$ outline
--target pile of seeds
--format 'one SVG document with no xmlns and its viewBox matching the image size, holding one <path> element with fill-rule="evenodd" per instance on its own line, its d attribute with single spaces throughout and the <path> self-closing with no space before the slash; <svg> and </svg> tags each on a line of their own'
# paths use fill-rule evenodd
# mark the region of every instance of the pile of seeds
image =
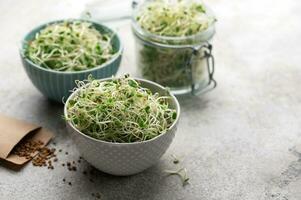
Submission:
<svg viewBox="0 0 301 200">
<path fill-rule="evenodd" d="M 12 153 L 20 157 L 24 157 L 29 160 L 32 159 L 32 164 L 35 166 L 44 167 L 48 166 L 48 169 L 54 169 L 51 159 L 54 158 L 55 163 L 57 160 L 55 152 L 56 150 L 53 148 L 51 149 L 47 147 L 43 147 L 44 143 L 41 141 L 23 140 L 13 149 Z M 36 153 L 39 153 L 34 157 L 33 155 Z"/>
<path fill-rule="evenodd" d="M 51 148 L 44 146 L 43 147 L 44 143 L 40 141 L 33 141 L 24 139 L 13 149 L 12 154 L 14 154 L 21 157 L 25 157 L 27 159 L 31 159 L 33 166 L 38 167 L 46 167 L 52 170 L 54 169 L 54 163 L 59 161 L 56 153 L 61 154 L 69 155 L 69 153 L 60 149 L 57 152 L 56 148 Z M 80 157 L 76 160 L 70 160 L 59 163 L 61 166 L 72 172 L 79 171 L 79 165 L 85 161 Z M 95 169 L 91 168 L 90 170 L 82 170 L 83 175 L 88 178 L 91 183 L 94 183 L 94 180 L 92 178 L 95 174 Z M 62 181 L 72 187 L 72 182 L 65 177 Z M 100 193 L 90 193 L 96 199 L 100 199 L 101 197 Z M 56 146 L 56 142 L 52 142 L 52 146 Z M 37 153 L 36 157 L 34 155 Z"/>
<path fill-rule="evenodd" d="M 34 141 L 24 140 L 26 141 L 22 141 L 13 149 L 12 154 L 18 155 L 20 157 L 25 157 L 26 159 L 30 159 L 34 158 L 31 156 L 42 147 L 43 143 L 44 142 L 38 141 Z"/>
<path fill-rule="evenodd" d="M 55 163 L 57 160 L 55 152 L 56 150 L 54 148 L 50 149 L 48 147 L 44 147 L 39 149 L 39 152 L 37 156 L 33 158 L 32 163 L 35 166 L 39 166 L 39 167 L 43 166 L 47 166 L 48 163 L 48 169 L 54 169 L 52 162 L 50 159 L 54 158 L 53 162 L 54 161 Z"/>
<path fill-rule="evenodd" d="M 75 165 L 75 161 L 74 160 L 71 164 L 71 162 L 67 162 L 67 169 L 70 171 L 77 171 L 77 169 Z"/>
</svg>

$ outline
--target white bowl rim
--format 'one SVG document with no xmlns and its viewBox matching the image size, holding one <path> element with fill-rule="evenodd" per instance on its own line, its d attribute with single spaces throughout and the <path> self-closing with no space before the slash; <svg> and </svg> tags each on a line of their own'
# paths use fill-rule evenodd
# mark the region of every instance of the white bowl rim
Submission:
<svg viewBox="0 0 301 200">
<path fill-rule="evenodd" d="M 20 55 L 24 60 L 24 61 L 37 68 L 51 73 L 64 74 L 69 75 L 74 74 L 78 74 L 91 72 L 97 70 L 101 68 L 104 68 L 115 61 L 121 56 L 122 56 L 123 50 L 123 46 L 120 38 L 116 31 L 105 25 L 89 19 L 90 20 L 84 19 L 65 19 L 61 20 L 55 20 L 47 22 L 35 27 L 31 31 L 27 33 L 21 42 L 21 44 L 19 47 L 19 51 Z M 28 35 L 34 30 L 38 28 L 52 24 L 61 22 L 66 21 L 77 21 L 75 20 L 79 21 L 90 22 L 90 23 L 99 25 L 104 27 L 113 33 L 117 38 L 119 42 L 119 46 L 120 46 L 118 50 L 113 57 L 109 60 L 101 64 L 89 69 L 77 71 L 58 71 L 41 67 L 40 65 L 34 63 L 24 55 L 24 51 L 23 44 L 27 35 Z"/>
<path fill-rule="evenodd" d="M 180 106 L 178 101 L 176 97 L 170 92 L 169 93 L 169 94 L 176 106 L 177 114 L 176 120 L 173 123 L 165 132 L 149 140 L 135 142 L 129 143 L 125 143 L 109 142 L 101 140 L 96 139 L 83 133 L 80 131 L 75 127 L 73 125 L 70 121 L 65 121 L 72 129 L 82 136 L 90 140 L 101 143 L 113 145 L 134 145 L 148 143 L 158 139 L 169 132 L 171 130 L 175 127 L 179 120 L 180 114 Z M 64 108 L 64 117 L 67 117 L 67 107 L 68 103 L 78 91 L 80 89 L 77 89 L 70 95 L 65 103 Z M 132 78 L 138 81 L 146 82 L 153 85 L 157 87 L 165 90 L 166 88 L 152 81 L 146 80 L 147 79 L 135 78 L 136 77 Z M 101 81 L 101 82 L 114 79 L 114 77 L 111 78 L 97 79 Z"/>
</svg>

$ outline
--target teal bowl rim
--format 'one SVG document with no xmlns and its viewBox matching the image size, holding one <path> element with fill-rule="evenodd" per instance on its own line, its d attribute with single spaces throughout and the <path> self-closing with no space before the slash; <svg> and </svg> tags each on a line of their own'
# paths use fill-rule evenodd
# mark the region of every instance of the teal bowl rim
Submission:
<svg viewBox="0 0 301 200">
<path fill-rule="evenodd" d="M 149 143 L 159 139 L 160 138 L 169 133 L 173 129 L 177 128 L 177 126 L 179 122 L 181 111 L 180 105 L 178 100 L 175 96 L 175 95 L 170 92 L 169 91 L 167 95 L 171 97 L 177 111 L 177 116 L 174 122 L 173 123 L 165 132 L 158 135 L 153 138 L 148 140 L 129 143 L 130 142 L 120 143 L 115 143 L 97 139 L 83 133 L 79 130 L 69 121 L 65 121 L 66 125 L 69 125 L 72 129 L 75 132 L 79 135 L 87 139 L 88 140 L 96 142 L 100 144 L 112 145 L 117 146 L 136 145 Z M 80 91 L 78 90 L 82 88 L 78 88 L 70 94 L 64 105 L 64 117 L 68 116 L 67 106 L 70 100 L 74 98 L 74 95 Z M 167 88 L 155 82 L 145 79 L 133 77 L 134 80 L 148 83 L 156 87 L 165 90 Z M 102 82 L 105 81 L 112 80 L 117 77 L 109 78 L 97 79 Z"/>
<path fill-rule="evenodd" d="M 116 31 L 103 24 L 96 22 L 92 20 L 82 19 L 63 19 L 59 20 L 55 20 L 44 23 L 34 28 L 26 34 L 23 38 L 21 42 L 21 46 L 19 48 L 19 52 L 22 58 L 25 61 L 31 65 L 37 68 L 51 73 L 64 74 L 69 74 L 67 75 L 85 73 L 94 71 L 98 69 L 107 67 L 110 64 L 114 62 L 121 56 L 122 56 L 123 50 L 123 46 L 119 36 Z M 38 31 L 43 27 L 48 25 L 63 22 L 65 21 L 76 21 L 89 22 L 93 24 L 91 25 L 96 25 L 101 26 L 107 29 L 114 34 L 119 42 L 119 47 L 118 51 L 111 59 L 104 63 L 100 65 L 94 67 L 90 69 L 78 71 L 65 71 L 67 72 L 62 71 L 58 71 L 44 68 L 39 65 L 34 63 L 24 55 L 25 50 L 24 45 L 26 41 L 25 38 L 26 38 L 31 34 Z"/>
</svg>

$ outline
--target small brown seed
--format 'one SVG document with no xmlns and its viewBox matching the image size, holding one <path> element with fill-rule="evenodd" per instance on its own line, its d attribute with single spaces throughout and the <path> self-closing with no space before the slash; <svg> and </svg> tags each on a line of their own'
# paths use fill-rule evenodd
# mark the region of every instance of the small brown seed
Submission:
<svg viewBox="0 0 301 200">
<path fill-rule="evenodd" d="M 95 196 L 97 197 L 96 198 L 100 199 L 101 195 L 98 193 L 97 192 Z"/>
</svg>

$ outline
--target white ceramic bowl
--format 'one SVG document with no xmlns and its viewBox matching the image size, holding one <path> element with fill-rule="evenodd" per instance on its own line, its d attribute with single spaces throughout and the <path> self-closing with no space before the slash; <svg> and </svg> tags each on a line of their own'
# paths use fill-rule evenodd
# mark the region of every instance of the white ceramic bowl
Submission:
<svg viewBox="0 0 301 200">
<path fill-rule="evenodd" d="M 109 174 L 123 176 L 136 174 L 150 167 L 158 162 L 161 157 L 169 147 L 175 135 L 180 114 L 180 106 L 175 96 L 171 94 L 170 106 L 177 110 L 177 117 L 174 123 L 167 132 L 147 141 L 130 143 L 115 143 L 98 140 L 84 134 L 77 130 L 70 122 L 66 122 L 68 131 L 70 132 L 79 152 L 85 160 L 98 169 Z M 142 87 L 148 88 L 153 92 L 157 92 L 161 95 L 166 95 L 166 91 L 164 87 L 148 80 L 140 79 L 135 79 L 140 82 Z M 66 106 L 70 100 L 73 98 L 77 91 L 75 91 L 68 99 L 65 105 L 64 111 L 64 115 L 67 116 L 67 110 Z M 103 81 L 110 80 L 110 78 L 100 80 Z"/>
</svg>

